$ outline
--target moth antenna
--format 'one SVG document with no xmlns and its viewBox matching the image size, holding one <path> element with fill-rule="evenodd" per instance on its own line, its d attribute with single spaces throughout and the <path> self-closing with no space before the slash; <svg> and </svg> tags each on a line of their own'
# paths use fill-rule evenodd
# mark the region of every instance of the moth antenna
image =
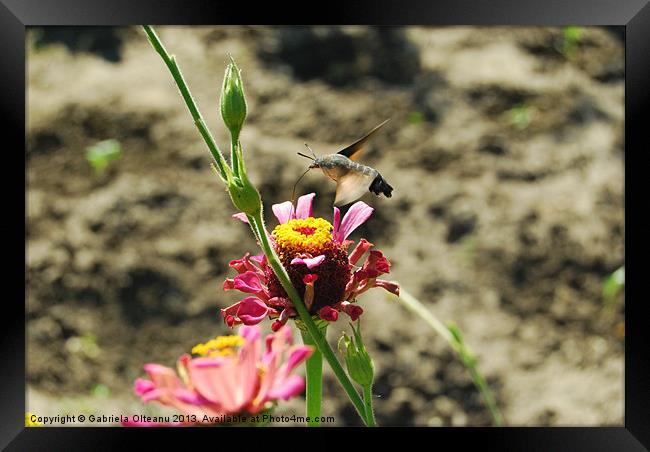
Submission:
<svg viewBox="0 0 650 452">
<path fill-rule="evenodd" d="M 317 158 L 315 153 L 310 147 L 307 143 L 304 143 L 307 148 L 312 154 L 314 157 L 314 161 Z"/>
<path fill-rule="evenodd" d="M 310 156 L 307 155 L 300 152 L 297 152 L 298 155 L 302 156 L 311 160 L 314 161 L 315 159 Z"/>
<path fill-rule="evenodd" d="M 293 211 L 292 213 L 296 211 L 295 198 L 295 196 L 296 188 L 301 179 L 311 170 L 311 166 L 300 176 L 296 182 L 293 187 L 291 201 Z"/>
</svg>

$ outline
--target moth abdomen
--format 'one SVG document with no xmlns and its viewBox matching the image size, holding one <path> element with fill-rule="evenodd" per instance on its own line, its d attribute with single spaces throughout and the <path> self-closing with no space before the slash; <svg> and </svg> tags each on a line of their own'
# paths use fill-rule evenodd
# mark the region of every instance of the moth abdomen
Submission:
<svg viewBox="0 0 650 452">
<path fill-rule="evenodd" d="M 393 187 L 388 184 L 378 172 L 376 176 L 369 187 L 369 191 L 377 195 L 381 194 L 383 193 L 389 199 L 392 195 Z"/>
<path fill-rule="evenodd" d="M 319 157 L 314 161 L 314 165 L 321 168 L 331 169 L 339 167 L 347 169 L 355 169 L 358 164 L 350 160 L 346 157 L 341 155 L 336 154 L 324 155 L 326 156 Z"/>
</svg>

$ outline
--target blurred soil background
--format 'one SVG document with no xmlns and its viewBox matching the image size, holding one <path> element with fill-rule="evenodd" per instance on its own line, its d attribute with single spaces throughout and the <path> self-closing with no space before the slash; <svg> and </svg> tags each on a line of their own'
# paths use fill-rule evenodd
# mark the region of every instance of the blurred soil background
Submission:
<svg viewBox="0 0 650 452">
<path fill-rule="evenodd" d="M 219 91 L 229 52 L 242 70 L 250 111 L 242 136 L 247 165 L 262 194 L 271 228 L 275 223 L 269 205 L 290 199 L 292 186 L 309 162 L 296 155 L 306 141 L 319 154 L 335 152 L 390 116 L 392 120 L 373 141 L 361 161 L 377 168 L 395 189 L 393 199 L 363 196 L 376 209 L 372 218 L 352 238 L 366 237 L 391 258 L 392 276 L 442 320 L 457 322 L 491 387 L 508 425 L 620 425 L 623 421 L 624 294 L 605 301 L 602 282 L 624 262 L 624 74 L 623 41 L 619 30 L 600 28 L 380 28 L 376 27 L 158 27 L 162 41 L 177 60 L 206 120 L 222 149 L 228 149 L 229 139 L 218 112 Z M 210 157 L 165 66 L 138 28 L 48 28 L 30 29 L 28 40 L 27 237 L 27 409 L 41 415 L 158 413 L 132 393 L 133 382 L 148 361 L 174 366 L 176 358 L 195 344 L 227 332 L 218 310 L 237 301 L 237 294 L 222 291 L 223 279 L 233 276 L 227 262 L 257 248 L 248 228 L 229 217 L 235 212 L 220 182 L 209 168 Z M 442 339 L 378 289 L 360 297 L 364 335 L 376 365 L 376 413 L 380 425 L 490 425 L 490 417 L 466 370 Z M 335 379 L 326 374 L 324 415 L 336 416 L 335 425 L 359 425 L 358 418 Z M 335 185 L 314 171 L 299 186 L 300 194 L 316 191 L 316 214 L 330 219 Z M 105 140 L 116 140 L 102 145 L 115 157 L 104 167 L 91 165 L 86 150 Z M 302 398 L 280 405 L 278 413 L 303 415 Z M 342 319 L 328 333 L 333 345 L 348 322 Z"/>
</svg>

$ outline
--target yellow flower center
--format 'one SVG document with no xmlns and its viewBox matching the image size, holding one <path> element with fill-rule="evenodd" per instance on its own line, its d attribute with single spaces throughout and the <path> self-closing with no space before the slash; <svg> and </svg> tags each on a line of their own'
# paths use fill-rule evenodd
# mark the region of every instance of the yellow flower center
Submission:
<svg viewBox="0 0 650 452">
<path fill-rule="evenodd" d="M 272 233 L 279 248 L 284 252 L 299 253 L 308 252 L 313 253 L 321 251 L 327 243 L 331 242 L 333 226 L 325 219 L 310 217 L 305 219 L 293 219 L 284 224 L 277 225 Z"/>
<path fill-rule="evenodd" d="M 216 356 L 234 356 L 238 347 L 244 346 L 245 340 L 243 337 L 235 335 L 229 335 L 227 336 L 219 336 L 203 344 L 198 344 L 192 348 L 192 354 L 196 355 L 213 357 Z"/>
</svg>

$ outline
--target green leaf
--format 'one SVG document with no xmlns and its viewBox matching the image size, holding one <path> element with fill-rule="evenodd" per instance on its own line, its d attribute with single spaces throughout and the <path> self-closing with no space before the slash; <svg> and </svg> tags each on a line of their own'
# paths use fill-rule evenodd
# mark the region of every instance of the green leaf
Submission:
<svg viewBox="0 0 650 452">
<path fill-rule="evenodd" d="M 581 39 L 583 32 L 583 28 L 578 26 L 569 26 L 564 29 L 564 37 L 567 42 L 572 42 L 577 43 Z"/>
<path fill-rule="evenodd" d="M 102 174 L 108 166 L 110 162 L 117 160 L 122 157 L 122 149 L 121 145 L 117 140 L 109 139 L 100 142 L 86 149 L 86 158 L 90 165 L 97 174 Z"/>
<path fill-rule="evenodd" d="M 533 119 L 534 113 L 531 107 L 525 104 L 520 104 L 508 110 L 508 114 L 510 122 L 514 127 L 520 130 L 524 130 L 529 126 Z"/>
<path fill-rule="evenodd" d="M 578 26 L 569 26 L 564 28 L 563 38 L 559 50 L 565 57 L 569 58 L 573 56 L 576 52 L 578 50 L 578 46 L 583 34 L 583 28 Z"/>
<path fill-rule="evenodd" d="M 97 384 L 92 388 L 91 392 L 93 396 L 97 397 L 108 398 L 110 395 L 110 389 L 106 386 L 102 384 Z"/>
<path fill-rule="evenodd" d="M 421 112 L 417 111 L 415 111 L 408 114 L 408 121 L 410 124 L 417 125 L 423 122 L 424 122 L 424 116 Z"/>
<path fill-rule="evenodd" d="M 459 345 L 463 343 L 463 339 L 461 331 L 455 323 L 451 321 L 447 322 L 447 327 L 449 331 L 452 335 L 454 339 Z"/>
<path fill-rule="evenodd" d="M 623 288 L 625 284 L 625 275 L 624 266 L 622 266 L 606 278 L 603 283 L 602 290 L 602 294 L 605 304 L 609 305 L 614 302 L 616 298 L 619 293 Z"/>
</svg>

